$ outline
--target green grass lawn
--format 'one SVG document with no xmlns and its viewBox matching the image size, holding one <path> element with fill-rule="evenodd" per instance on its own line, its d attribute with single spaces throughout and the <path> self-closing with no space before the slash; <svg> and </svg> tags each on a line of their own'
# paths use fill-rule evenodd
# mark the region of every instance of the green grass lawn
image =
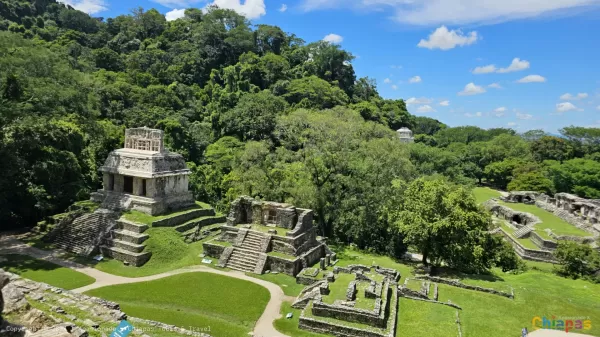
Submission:
<svg viewBox="0 0 600 337">
<path fill-rule="evenodd" d="M 464 283 L 510 292 L 513 287 L 516 299 L 512 300 L 499 296 L 439 284 L 439 300 L 444 301 L 450 300 L 464 308 L 460 313 L 464 337 L 495 337 L 518 336 L 523 327 L 531 328 L 531 321 L 534 316 L 588 316 L 593 322 L 600 321 L 600 285 L 581 280 L 566 279 L 552 273 L 554 266 L 549 263 L 525 261 L 530 268 L 527 272 L 517 275 L 504 273 L 498 269 L 493 269 L 490 275 L 481 275 L 454 274 L 445 276 L 460 279 Z M 397 336 L 415 336 L 444 337 L 456 335 L 455 310 L 446 306 L 401 299 L 399 307 Z M 338 254 L 342 259 L 338 263 L 341 267 L 350 264 L 364 264 L 369 265 L 374 262 L 384 267 L 400 269 L 402 277 L 412 277 L 413 265 L 395 262 L 391 258 L 362 253 L 348 248 Z M 297 329 L 297 318 L 301 311 L 284 305 L 281 313 L 294 312 L 294 319 L 290 320 L 283 318 L 276 322 L 276 328 L 283 333 L 296 337 L 314 337 L 326 335 L 313 334 Z M 585 331 L 586 334 L 600 336 L 600 325 L 592 325 L 592 330 Z"/>
<path fill-rule="evenodd" d="M 273 251 L 272 251 L 268 253 L 267 254 L 267 255 L 281 258 L 289 260 L 294 260 L 298 257 L 296 257 L 292 255 L 282 253 Z"/>
<path fill-rule="evenodd" d="M 210 208 L 210 205 L 197 201 L 196 200 L 196 205 L 180 210 L 166 214 L 162 215 L 154 216 L 138 211 L 134 210 L 130 210 L 123 214 L 123 218 L 127 220 L 151 226 L 154 221 L 156 221 L 175 216 L 189 212 L 193 210 L 206 208 Z"/>
<path fill-rule="evenodd" d="M 536 232 L 543 233 L 543 237 L 547 237 L 543 229 L 549 228 L 557 235 L 589 236 L 592 235 L 570 224 L 551 213 L 534 205 L 530 205 L 518 203 L 510 203 L 500 202 L 498 203 L 518 211 L 531 213 L 538 217 L 542 222 L 535 225 Z"/>
<path fill-rule="evenodd" d="M 69 290 L 79 288 L 94 283 L 95 279 L 82 273 L 45 261 L 22 255 L 2 255 L 1 257 L 8 260 L 0 262 L 0 268 L 19 275 L 25 278 L 44 283 Z"/>
<path fill-rule="evenodd" d="M 224 276 L 206 273 L 186 273 L 154 281 L 105 287 L 89 291 L 87 295 L 99 297 L 120 303 L 122 310 L 131 316 L 164 322 L 188 329 L 192 328 L 210 329 L 209 334 L 214 336 L 225 337 L 236 337 L 245 336 L 252 331 L 255 324 L 269 301 L 270 296 L 268 290 L 250 282 Z"/>
<path fill-rule="evenodd" d="M 252 273 L 246 273 L 246 275 L 263 280 L 277 284 L 281 287 L 285 295 L 290 296 L 298 296 L 305 286 L 306 285 L 298 284 L 297 285 L 295 277 L 290 276 L 286 274 L 281 273 L 275 274 L 265 274 L 259 275 Z"/>
<path fill-rule="evenodd" d="M 97 269 L 111 274 L 129 277 L 140 277 L 157 274 L 189 266 L 202 264 L 199 256 L 203 251 L 202 243 L 215 237 L 208 237 L 203 240 L 189 244 L 185 243 L 179 232 L 171 227 L 158 227 L 156 228 L 150 228 L 145 232 L 151 236 L 144 243 L 148 246 L 145 248 L 153 254 L 150 260 L 144 265 L 140 267 L 126 266 L 120 261 L 112 259 L 108 259 L 98 262 L 85 258 L 76 258 L 78 262 L 93 266 Z M 213 265 L 216 265 L 217 260 L 213 258 Z"/>
<path fill-rule="evenodd" d="M 501 196 L 501 193 L 496 190 L 492 189 L 488 187 L 477 187 L 473 189 L 473 193 L 477 203 L 479 204 L 493 198 L 497 198 Z"/>
</svg>

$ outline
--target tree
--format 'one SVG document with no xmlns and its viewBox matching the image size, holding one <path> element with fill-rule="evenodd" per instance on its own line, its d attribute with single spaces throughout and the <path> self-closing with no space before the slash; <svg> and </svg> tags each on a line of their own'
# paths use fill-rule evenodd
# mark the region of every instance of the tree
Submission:
<svg viewBox="0 0 600 337">
<path fill-rule="evenodd" d="M 555 256 L 561 265 L 557 271 L 564 276 L 574 278 L 587 277 L 591 276 L 600 269 L 600 254 L 588 245 L 570 241 L 560 241 L 557 248 L 554 253 Z"/>
<path fill-rule="evenodd" d="M 415 135 L 423 134 L 427 135 L 432 136 L 439 131 L 443 129 L 447 128 L 447 126 L 439 121 L 428 117 L 420 116 L 414 117 L 414 124 L 415 126 L 413 130 L 412 130 Z"/>
<path fill-rule="evenodd" d="M 570 126 L 559 130 L 559 132 L 571 142 L 575 153 L 575 156 L 580 157 L 586 154 L 590 154 L 600 152 L 600 128 L 591 128 Z"/>
<path fill-rule="evenodd" d="M 513 171 L 523 164 L 522 160 L 512 158 L 510 159 L 506 159 L 502 161 L 492 163 L 486 166 L 485 171 L 484 171 L 487 178 L 493 182 L 495 186 L 501 189 L 506 189 L 508 184 L 513 178 Z"/>
<path fill-rule="evenodd" d="M 487 270 L 492 266 L 495 256 L 493 250 L 497 243 L 488 232 L 490 224 L 489 215 L 477 205 L 471 193 L 466 189 L 454 186 L 439 178 L 428 179 L 423 177 L 413 181 L 406 190 L 397 214 L 397 224 L 404 235 L 406 243 L 417 248 L 422 255 L 423 264 L 428 265 L 439 266 L 443 263 L 455 269 L 471 272 L 482 272 Z"/>
<path fill-rule="evenodd" d="M 247 94 L 242 96 L 235 108 L 228 111 L 221 115 L 221 123 L 223 127 L 223 134 L 235 136 L 243 141 L 250 140 L 259 140 L 269 138 L 275 128 L 277 116 L 287 109 L 287 102 L 281 98 L 274 95 L 267 91 L 263 91 L 257 94 Z"/>
<path fill-rule="evenodd" d="M 562 162 L 571 158 L 573 153 L 573 149 L 567 140 L 560 138 L 552 136 L 543 136 L 538 139 L 531 142 L 531 151 L 533 156 L 536 160 L 541 162 L 545 160 L 554 160 Z"/>
<path fill-rule="evenodd" d="M 552 195 L 555 191 L 554 186 L 551 180 L 546 177 L 542 172 L 538 171 L 534 171 L 518 175 L 506 186 L 509 191 L 535 191 Z"/>
<path fill-rule="evenodd" d="M 600 198 L 600 163 L 592 160 L 578 158 L 566 161 L 561 164 L 557 162 L 549 162 L 548 171 L 549 178 L 554 182 L 557 192 L 561 192 L 574 193 L 582 197 L 589 198 Z"/>
<path fill-rule="evenodd" d="M 287 91 L 283 96 L 294 108 L 307 108 L 324 109 L 331 108 L 337 105 L 343 105 L 347 104 L 349 100 L 347 95 L 340 89 L 315 76 L 308 77 L 290 81 Z"/>
</svg>

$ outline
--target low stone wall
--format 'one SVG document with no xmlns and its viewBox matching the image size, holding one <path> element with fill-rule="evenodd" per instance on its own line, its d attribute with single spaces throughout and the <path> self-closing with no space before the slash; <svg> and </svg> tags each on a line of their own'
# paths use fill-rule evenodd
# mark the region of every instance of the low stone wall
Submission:
<svg viewBox="0 0 600 337">
<path fill-rule="evenodd" d="M 290 260 L 275 256 L 268 255 L 267 260 L 265 265 L 265 269 L 268 270 L 286 274 L 291 276 L 295 276 L 300 273 L 303 268 L 301 259 L 297 258 L 293 260 Z M 309 283 L 301 283 L 304 284 L 311 284 Z"/>
<path fill-rule="evenodd" d="M 530 213 L 524 212 L 516 211 L 509 207 L 499 204 L 493 199 L 487 201 L 483 204 L 484 208 L 485 208 L 496 216 L 507 221 L 512 222 L 517 215 L 521 221 L 519 225 L 532 227 L 536 224 L 542 221 L 536 216 Z"/>
<path fill-rule="evenodd" d="M 217 258 L 219 259 L 226 247 L 216 244 L 214 244 L 209 241 L 203 243 L 203 247 L 204 253 L 205 254 L 210 257 Z"/>
<path fill-rule="evenodd" d="M 543 262 L 556 263 L 556 260 L 552 252 L 540 250 L 535 250 L 526 248 L 502 228 L 500 228 L 500 231 L 504 236 L 512 245 L 515 251 L 521 258 L 534 261 L 539 261 Z"/>
<path fill-rule="evenodd" d="M 424 275 L 415 276 L 415 279 L 426 280 L 435 282 L 449 285 L 465 289 L 483 292 L 501 296 L 509 298 L 514 300 L 514 290 L 509 293 L 489 288 L 479 287 L 481 286 L 468 285 L 463 283 L 458 280 L 448 279 L 434 276 Z"/>
<path fill-rule="evenodd" d="M 196 218 L 201 217 L 207 216 L 211 216 L 215 215 L 214 209 L 197 209 L 195 210 L 191 210 L 187 212 L 152 222 L 152 227 L 170 227 L 175 226 Z"/>
<path fill-rule="evenodd" d="M 531 231 L 529 235 L 530 240 L 537 246 L 543 249 L 553 250 L 557 248 L 557 242 L 551 241 L 552 240 L 547 240 L 543 238 L 538 234 L 534 231 Z"/>
</svg>

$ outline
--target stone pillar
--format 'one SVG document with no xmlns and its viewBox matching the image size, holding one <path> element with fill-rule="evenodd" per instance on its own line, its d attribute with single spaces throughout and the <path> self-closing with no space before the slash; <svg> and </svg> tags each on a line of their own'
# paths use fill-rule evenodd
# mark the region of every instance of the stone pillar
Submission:
<svg viewBox="0 0 600 337">
<path fill-rule="evenodd" d="M 133 180 L 133 194 L 138 196 L 142 196 L 143 194 L 143 178 L 134 177 Z"/>
<path fill-rule="evenodd" d="M 117 192 L 121 192 L 121 194 L 124 190 L 124 176 L 119 174 L 115 174 L 114 177 L 114 191 Z"/>
<path fill-rule="evenodd" d="M 104 191 L 110 191 L 112 190 L 111 179 L 111 174 L 107 172 L 104 172 L 103 175 L 103 187 Z"/>
<path fill-rule="evenodd" d="M 325 259 L 325 263 L 328 267 L 329 266 L 331 262 L 330 258 L 331 258 L 330 254 L 326 254 Z"/>
<path fill-rule="evenodd" d="M 146 196 L 152 198 L 156 196 L 156 179 L 152 179 L 147 179 L 146 182 Z"/>
<path fill-rule="evenodd" d="M 325 270 L 326 269 L 325 258 L 320 258 L 320 268 L 321 270 Z"/>
</svg>

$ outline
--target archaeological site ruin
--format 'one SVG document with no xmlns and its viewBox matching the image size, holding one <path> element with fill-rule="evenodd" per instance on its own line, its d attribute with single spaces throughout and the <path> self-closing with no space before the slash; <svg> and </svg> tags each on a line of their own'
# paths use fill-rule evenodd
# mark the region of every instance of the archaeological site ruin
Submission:
<svg viewBox="0 0 600 337">
<path fill-rule="evenodd" d="M 525 259 L 539 261 L 554 262 L 553 252 L 556 248 L 559 240 L 567 240 L 587 244 L 594 248 L 599 249 L 597 241 L 600 236 L 600 200 L 591 200 L 565 193 L 557 193 L 552 197 L 542 193 L 527 191 L 513 191 L 507 196 L 500 197 L 500 202 L 511 203 L 521 203 L 535 206 L 551 213 L 572 226 L 581 230 L 582 235 L 562 235 L 547 228 L 540 230 L 535 226 L 542 222 L 536 215 L 526 212 L 516 211 L 509 207 L 501 204 L 497 200 L 492 199 L 484 203 L 484 207 L 491 211 L 493 215 L 504 221 L 507 227 L 497 228 L 513 246 L 518 255 Z M 518 239 L 530 239 L 536 247 L 535 249 L 524 247 Z"/>
</svg>

